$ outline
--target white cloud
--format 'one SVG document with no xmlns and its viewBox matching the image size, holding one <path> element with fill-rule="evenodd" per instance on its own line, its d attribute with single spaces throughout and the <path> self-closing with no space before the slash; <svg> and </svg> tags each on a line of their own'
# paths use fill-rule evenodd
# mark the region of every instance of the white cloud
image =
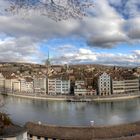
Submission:
<svg viewBox="0 0 140 140">
<path fill-rule="evenodd" d="M 4 34 L 8 37 L 12 37 L 12 39 L 8 39 L 0 42 L 0 49 L 1 55 L 0 60 L 2 61 L 6 60 L 7 61 L 36 61 L 41 60 L 43 56 L 39 58 L 41 55 L 39 51 L 39 47 L 38 44 L 43 41 L 55 38 L 71 37 L 81 37 L 86 39 L 87 45 L 90 45 L 92 47 L 111 48 L 115 46 L 120 43 L 135 43 L 136 41 L 140 41 L 140 20 L 138 4 L 139 6 L 140 4 L 139 0 L 126 0 L 128 1 L 121 0 L 115 1 L 117 0 L 95 0 L 95 7 L 91 11 L 91 15 L 87 17 L 82 20 L 76 20 L 72 19 L 65 21 L 56 22 L 48 18 L 43 16 L 35 15 L 34 14 L 27 18 L 22 18 L 18 16 L 12 16 L 0 15 L 0 34 Z M 65 62 L 69 61 L 78 62 L 85 62 L 90 60 L 102 63 L 106 60 L 111 58 L 114 59 L 114 63 L 119 63 L 118 61 L 126 62 L 130 61 L 137 61 L 132 57 L 137 55 L 134 52 L 129 55 L 123 55 L 107 54 L 103 53 L 102 55 L 97 53 L 90 50 L 86 50 L 82 48 L 76 51 L 76 46 L 73 48 L 69 47 L 69 50 L 66 45 L 64 50 L 61 49 L 64 53 L 66 49 L 70 51 L 68 52 L 66 57 L 63 52 L 63 56 L 60 55 Z M 7 5 L 5 0 L 1 0 L 0 3 L 1 6 L 0 9 L 4 9 Z M 119 11 L 114 7 L 118 7 Z M 120 56 L 123 59 L 119 59 Z M 75 61 L 72 59 L 75 58 Z M 11 53 L 12 55 L 8 55 Z M 8 57 L 6 58 L 6 54 Z M 128 11 L 128 13 L 125 12 Z"/>
<path fill-rule="evenodd" d="M 103 53 L 95 52 L 97 51 L 90 49 L 92 48 L 77 48 L 77 50 L 76 51 L 72 53 L 67 50 L 64 51 L 66 52 L 60 53 L 59 52 L 59 56 L 55 57 L 52 57 L 52 63 L 57 64 L 66 64 L 87 63 L 95 63 L 99 64 L 114 65 L 131 66 L 136 65 L 140 65 L 140 50 L 135 50 L 128 54 L 122 53 Z M 60 47 L 63 48 L 63 46 Z M 74 47 L 73 45 L 72 47 Z M 65 46 L 64 47 L 65 49 Z"/>
<path fill-rule="evenodd" d="M 39 48 L 36 43 L 31 40 L 29 39 L 31 38 L 21 37 L 19 38 L 8 38 L 1 40 L 0 41 L 0 61 L 9 61 L 14 62 L 12 61 L 21 62 L 35 62 L 39 61 L 39 58 L 38 58 L 40 54 L 38 50 Z"/>
</svg>

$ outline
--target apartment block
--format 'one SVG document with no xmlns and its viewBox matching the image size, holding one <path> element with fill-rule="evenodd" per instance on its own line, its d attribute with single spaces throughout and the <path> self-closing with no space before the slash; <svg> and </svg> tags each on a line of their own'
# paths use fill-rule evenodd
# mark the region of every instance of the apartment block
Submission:
<svg viewBox="0 0 140 140">
<path fill-rule="evenodd" d="M 0 74 L 0 93 L 3 93 L 5 90 L 5 79 L 3 75 L 2 74 L 1 72 Z"/>
<path fill-rule="evenodd" d="M 26 93 L 33 93 L 33 81 L 32 80 L 28 80 L 28 78 L 21 78 L 20 80 L 21 92 Z"/>
<path fill-rule="evenodd" d="M 107 95 L 111 95 L 111 80 L 110 76 L 106 73 L 105 72 L 99 76 L 98 83 L 98 89 L 99 95 L 103 95 L 103 96 Z"/>
<path fill-rule="evenodd" d="M 75 81 L 74 94 L 77 96 L 85 96 L 87 93 L 87 89 L 85 83 L 86 82 L 81 80 L 79 81 Z"/>
<path fill-rule="evenodd" d="M 47 80 L 46 76 L 44 77 L 34 77 L 33 80 L 34 92 L 37 93 L 45 93 L 46 95 L 47 89 Z"/>
<path fill-rule="evenodd" d="M 12 92 L 12 80 L 10 79 L 5 79 L 5 92 Z"/>
<path fill-rule="evenodd" d="M 20 86 L 20 80 L 16 79 L 14 79 L 10 82 L 12 82 L 12 91 L 15 92 L 20 92 L 21 91 Z"/>
<path fill-rule="evenodd" d="M 53 95 L 58 95 L 62 94 L 66 95 L 70 93 L 70 80 L 66 80 L 56 79 L 48 79 L 48 94 Z"/>
<path fill-rule="evenodd" d="M 117 94 L 126 93 L 135 92 L 139 91 L 139 79 L 133 79 L 131 80 L 120 80 L 116 81 L 118 80 L 113 80 L 112 82 L 112 86 L 113 94 Z"/>
</svg>

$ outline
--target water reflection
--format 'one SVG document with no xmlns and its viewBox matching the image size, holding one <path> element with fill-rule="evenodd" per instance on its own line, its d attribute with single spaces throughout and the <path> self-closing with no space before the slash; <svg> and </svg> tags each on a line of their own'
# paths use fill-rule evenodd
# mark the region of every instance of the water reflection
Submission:
<svg viewBox="0 0 140 140">
<path fill-rule="evenodd" d="M 135 99 L 131 100 L 114 102 L 104 103 L 73 103 L 58 101 L 52 101 L 36 100 L 26 99 L 14 97 L 4 96 L 5 103 L 6 103 L 5 107 L 7 112 L 11 115 L 13 121 L 19 124 L 23 124 L 28 121 L 34 121 L 38 122 L 39 121 L 50 124 L 67 125 L 89 125 L 91 120 L 94 120 L 96 125 L 108 125 L 124 123 L 136 121 L 140 119 L 140 99 Z"/>
</svg>

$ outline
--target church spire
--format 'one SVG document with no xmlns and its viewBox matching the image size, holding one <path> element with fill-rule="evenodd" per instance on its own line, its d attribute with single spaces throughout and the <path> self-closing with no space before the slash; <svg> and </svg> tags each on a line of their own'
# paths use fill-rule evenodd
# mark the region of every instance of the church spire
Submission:
<svg viewBox="0 0 140 140">
<path fill-rule="evenodd" d="M 47 59 L 45 63 L 47 67 L 50 65 L 50 58 L 49 49 L 48 51 L 48 55 Z"/>
</svg>

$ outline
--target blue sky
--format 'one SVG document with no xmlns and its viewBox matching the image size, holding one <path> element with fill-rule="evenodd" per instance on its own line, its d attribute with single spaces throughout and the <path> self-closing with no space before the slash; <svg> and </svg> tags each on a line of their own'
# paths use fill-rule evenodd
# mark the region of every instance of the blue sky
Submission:
<svg viewBox="0 0 140 140">
<path fill-rule="evenodd" d="M 91 8 L 89 16 L 86 17 L 81 20 L 77 19 L 69 19 L 65 21 L 61 21 L 57 22 L 45 16 L 41 16 L 38 14 L 25 15 L 20 14 L 15 16 L 10 16 L 6 14 L 0 14 L 0 61 L 17 62 L 43 63 L 47 56 L 49 50 L 52 64 L 56 64 L 91 63 L 111 65 L 121 65 L 140 66 L 140 1 L 138 0 L 94 0 L 94 8 Z M 1 4 L 0 11 L 2 11 L 9 4 L 3 0 L 0 0 L 0 6 Z"/>
<path fill-rule="evenodd" d="M 42 43 L 41 46 L 42 46 L 40 50 L 44 53 L 47 54 L 49 50 L 50 52 L 50 53 L 53 57 L 53 53 L 55 53 L 53 49 L 59 47 L 59 46 L 63 46 L 69 44 L 70 44 L 77 47 L 77 49 L 80 48 L 86 48 L 94 51 L 95 49 L 96 51 L 96 52 L 100 53 L 104 52 L 109 53 L 115 53 L 113 54 L 122 53 L 127 53 L 127 54 L 132 52 L 134 50 L 139 50 L 140 48 L 140 47 L 139 43 L 131 44 L 125 43 L 121 43 L 112 47 L 113 48 L 104 48 L 96 47 L 92 47 L 86 44 L 86 40 L 82 38 L 72 38 L 68 37 L 70 38 L 59 38 L 51 39 L 48 41 Z"/>
</svg>

